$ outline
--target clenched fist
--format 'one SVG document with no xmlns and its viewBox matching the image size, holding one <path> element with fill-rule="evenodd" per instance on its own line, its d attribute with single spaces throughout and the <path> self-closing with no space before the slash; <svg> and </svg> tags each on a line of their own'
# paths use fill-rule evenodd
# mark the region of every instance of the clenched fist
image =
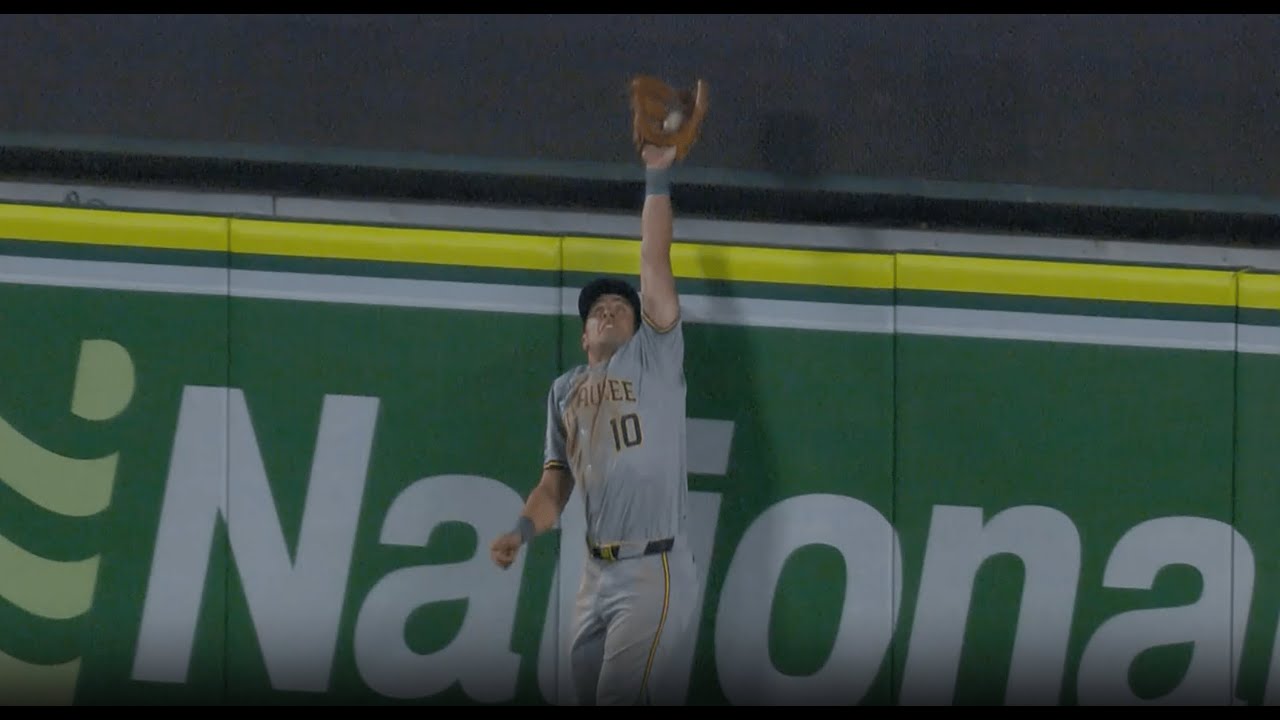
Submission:
<svg viewBox="0 0 1280 720">
<path fill-rule="evenodd" d="M 493 541 L 490 549 L 491 557 L 495 564 L 505 570 L 512 564 L 521 545 L 521 539 L 518 533 L 512 531 L 502 535 Z"/>
</svg>

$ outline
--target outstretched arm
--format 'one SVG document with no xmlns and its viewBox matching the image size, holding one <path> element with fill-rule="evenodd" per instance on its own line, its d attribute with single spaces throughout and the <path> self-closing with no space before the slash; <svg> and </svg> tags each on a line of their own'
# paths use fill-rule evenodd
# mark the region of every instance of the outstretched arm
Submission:
<svg viewBox="0 0 1280 720">
<path fill-rule="evenodd" d="M 676 155 L 675 147 L 660 148 L 649 144 L 641 151 L 646 168 L 646 195 L 642 211 L 641 226 L 641 270 L 640 274 L 642 305 L 649 322 L 659 330 L 664 330 L 672 326 L 679 317 L 679 303 L 672 269 L 670 252 L 673 239 L 673 213 L 669 190 L 669 172 Z"/>
</svg>

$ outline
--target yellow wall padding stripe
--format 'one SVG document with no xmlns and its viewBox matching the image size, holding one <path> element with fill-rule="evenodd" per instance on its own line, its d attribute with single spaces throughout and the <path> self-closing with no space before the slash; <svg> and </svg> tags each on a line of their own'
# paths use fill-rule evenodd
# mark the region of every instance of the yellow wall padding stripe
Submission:
<svg viewBox="0 0 1280 720">
<path fill-rule="evenodd" d="M 238 253 L 375 261 L 417 263 L 538 270 L 556 270 L 559 266 L 559 240 L 555 237 L 478 232 L 415 229 L 237 219 L 232 221 L 231 252 Z"/>
<path fill-rule="evenodd" d="M 226 218 L 210 216 L 0 203 L 0 238 L 90 245 L 253 254 L 554 271 L 562 266 L 568 272 L 639 274 L 639 240 L 552 236 Z M 1280 274 L 1246 274 L 1221 270 L 1018 259 L 750 247 L 676 242 L 671 250 L 674 273 L 681 278 L 852 288 L 892 289 L 920 290 L 1232 307 L 1239 297 L 1240 307 L 1280 310 Z"/>
<path fill-rule="evenodd" d="M 1275 310 L 1280 310 L 1280 275 L 1272 274 L 1259 274 L 1241 273 L 1239 280 L 1239 306 L 1243 308 Z"/>
<path fill-rule="evenodd" d="M 1044 261 L 903 254 L 897 256 L 897 287 L 903 289 L 1157 303 L 1171 303 L 1213 306 L 1233 306 L 1236 299 L 1235 273 L 1231 271 Z"/>
<path fill-rule="evenodd" d="M 893 256 L 888 254 L 860 253 L 697 244 L 676 242 L 672 247 L 672 265 L 675 276 L 687 278 L 841 287 L 888 289 L 893 287 Z M 574 237 L 564 239 L 564 269 L 569 272 L 590 272 L 638 276 L 640 263 L 638 241 Z"/>
<path fill-rule="evenodd" d="M 14 204 L 0 204 L 0 238 L 21 240 L 89 244 L 100 246 L 121 246 L 146 248 L 227 252 L 228 219 L 217 217 L 120 211 L 100 209 L 48 207 Z"/>
</svg>

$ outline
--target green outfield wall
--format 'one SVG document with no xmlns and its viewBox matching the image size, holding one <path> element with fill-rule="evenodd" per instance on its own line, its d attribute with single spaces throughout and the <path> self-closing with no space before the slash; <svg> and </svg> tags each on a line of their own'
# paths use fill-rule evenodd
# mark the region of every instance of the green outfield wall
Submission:
<svg viewBox="0 0 1280 720">
<path fill-rule="evenodd" d="M 11 704 L 550 704 L 570 702 L 564 629 L 583 554 L 581 507 L 574 498 L 558 531 L 539 537 L 506 573 L 488 561 L 487 543 L 510 525 L 540 473 L 546 388 L 581 356 L 575 290 L 592 274 L 638 272 L 635 238 L 564 237 L 0 205 L 0 696 Z M 1280 702 L 1280 442 L 1280 277 L 1252 271 L 918 254 L 859 253 L 678 243 L 672 252 L 685 319 L 692 541 L 701 576 L 701 612 L 682 659 L 689 704 L 1270 704 Z"/>
</svg>

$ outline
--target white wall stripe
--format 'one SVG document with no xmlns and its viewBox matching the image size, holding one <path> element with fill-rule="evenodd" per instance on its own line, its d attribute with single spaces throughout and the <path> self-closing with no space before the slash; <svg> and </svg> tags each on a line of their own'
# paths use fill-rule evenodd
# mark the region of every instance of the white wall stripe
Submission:
<svg viewBox="0 0 1280 720">
<path fill-rule="evenodd" d="M 1247 325 L 1238 325 L 1238 351 L 1242 353 L 1255 354 L 1280 355 L 1280 327 Z"/>
<path fill-rule="evenodd" d="M 1207 350 L 1233 350 L 1235 345 L 1235 329 L 1232 323 L 1120 318 L 905 306 L 897 306 L 896 326 L 899 334 L 934 335 L 1109 345 Z"/>
<path fill-rule="evenodd" d="M 17 257 L 0 255 L 0 282 L 14 284 L 90 288 L 203 295 L 226 294 L 228 287 L 228 271 L 224 268 L 216 268 L 60 259 Z"/>
<path fill-rule="evenodd" d="M 694 295 L 681 295 L 682 317 L 687 322 L 696 323 L 854 332 L 891 333 L 893 326 L 893 310 L 891 306 L 882 306 L 785 300 Z M 561 296 L 561 313 L 577 316 L 577 298 L 580 291 L 579 287 L 564 287 Z"/>
<path fill-rule="evenodd" d="M 555 315 L 558 310 L 558 288 L 425 280 L 257 271 L 232 270 L 230 294 L 237 297 L 448 309 L 544 315 Z"/>
</svg>

